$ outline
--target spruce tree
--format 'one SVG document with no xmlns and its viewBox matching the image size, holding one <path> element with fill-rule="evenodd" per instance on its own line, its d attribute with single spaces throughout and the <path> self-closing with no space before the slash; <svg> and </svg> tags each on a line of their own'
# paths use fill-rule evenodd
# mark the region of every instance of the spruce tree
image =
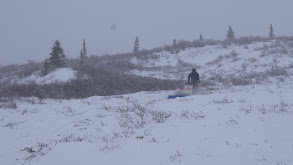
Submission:
<svg viewBox="0 0 293 165">
<path fill-rule="evenodd" d="M 270 26 L 269 38 L 272 39 L 276 38 L 275 37 L 275 36 L 272 24 Z"/>
<path fill-rule="evenodd" d="M 41 71 L 42 71 L 43 75 L 47 75 L 50 71 L 55 69 L 58 68 L 65 67 L 66 65 L 66 57 L 59 41 L 57 39 L 56 42 L 53 44 L 52 51 L 49 58 L 45 60 L 44 65 Z"/>
<path fill-rule="evenodd" d="M 137 35 L 135 42 L 133 50 L 133 54 L 137 57 L 139 56 L 139 40 Z"/>
<path fill-rule="evenodd" d="M 177 46 L 177 42 L 175 38 L 173 41 L 173 46 L 177 47 L 175 46 Z"/>
<path fill-rule="evenodd" d="M 83 40 L 83 48 L 81 49 L 80 56 L 80 63 L 83 64 L 85 63 L 87 56 L 87 52 L 85 40 Z"/>
<path fill-rule="evenodd" d="M 48 59 L 48 63 L 49 65 L 57 68 L 64 67 L 66 66 L 66 57 L 59 41 L 57 40 L 54 44 L 52 50 L 52 52 L 50 54 L 50 58 Z"/>
<path fill-rule="evenodd" d="M 231 27 L 230 25 L 229 28 L 230 29 L 228 29 L 226 37 L 226 41 L 230 42 L 231 43 L 235 38 L 234 32 Z"/>
<path fill-rule="evenodd" d="M 202 34 L 200 34 L 199 39 L 199 41 L 203 41 L 204 40 L 202 36 Z"/>
<path fill-rule="evenodd" d="M 83 54 L 83 49 L 81 49 L 80 54 L 80 63 L 83 64 L 85 63 L 84 52 Z"/>
<path fill-rule="evenodd" d="M 86 58 L 87 54 L 87 50 L 86 47 L 85 38 L 83 41 L 83 54 Z"/>
<path fill-rule="evenodd" d="M 44 63 L 43 69 L 41 71 L 43 75 L 47 75 L 49 71 L 49 61 L 47 58 Z"/>
</svg>

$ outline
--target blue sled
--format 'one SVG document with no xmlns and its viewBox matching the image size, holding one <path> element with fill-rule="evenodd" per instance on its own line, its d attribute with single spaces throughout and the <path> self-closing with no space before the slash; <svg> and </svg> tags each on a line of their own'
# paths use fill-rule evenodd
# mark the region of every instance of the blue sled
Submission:
<svg viewBox="0 0 293 165">
<path fill-rule="evenodd" d="M 169 94 L 168 99 L 174 99 L 178 97 L 185 97 L 185 95 L 170 95 Z"/>
</svg>

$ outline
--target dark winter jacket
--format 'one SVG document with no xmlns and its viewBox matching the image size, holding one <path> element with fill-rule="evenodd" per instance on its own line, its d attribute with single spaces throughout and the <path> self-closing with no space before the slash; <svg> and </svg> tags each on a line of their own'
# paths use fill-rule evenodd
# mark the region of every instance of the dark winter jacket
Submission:
<svg viewBox="0 0 293 165">
<path fill-rule="evenodd" d="M 188 83 L 191 79 L 192 82 L 195 81 L 199 80 L 199 75 L 196 71 L 192 71 L 188 76 Z"/>
</svg>

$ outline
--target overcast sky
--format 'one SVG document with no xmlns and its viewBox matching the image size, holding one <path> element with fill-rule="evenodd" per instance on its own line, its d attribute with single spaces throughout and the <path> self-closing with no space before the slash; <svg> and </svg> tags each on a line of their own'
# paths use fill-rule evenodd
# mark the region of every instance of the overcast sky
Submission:
<svg viewBox="0 0 293 165">
<path fill-rule="evenodd" d="M 293 13 L 293 0 L 0 0 L 0 64 L 4 65 L 25 63 L 29 60 L 38 61 L 43 61 L 48 58 L 53 44 L 56 40 L 60 41 L 67 57 L 79 57 L 80 50 L 82 47 L 82 40 L 85 38 L 89 55 L 100 55 L 108 53 L 127 52 L 132 51 L 136 35 L 139 37 L 141 48 L 151 48 L 173 43 L 173 39 L 193 40 L 198 38 L 201 33 L 204 38 L 224 39 L 229 25 L 233 28 L 236 37 L 252 35 L 268 36 L 270 24 L 273 24 L 276 35 L 293 35 L 293 23 L 292 19 Z"/>
</svg>

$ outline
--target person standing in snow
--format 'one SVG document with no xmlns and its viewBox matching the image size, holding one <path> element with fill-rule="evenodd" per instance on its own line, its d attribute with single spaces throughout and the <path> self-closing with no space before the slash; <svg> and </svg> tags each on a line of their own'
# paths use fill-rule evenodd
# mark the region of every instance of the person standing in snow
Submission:
<svg viewBox="0 0 293 165">
<path fill-rule="evenodd" d="M 198 86 L 199 81 L 200 82 L 199 78 L 199 74 L 197 73 L 195 68 L 193 68 L 192 71 L 188 76 L 188 83 L 190 83 L 191 82 L 193 86 L 194 89 L 197 85 Z"/>
</svg>

